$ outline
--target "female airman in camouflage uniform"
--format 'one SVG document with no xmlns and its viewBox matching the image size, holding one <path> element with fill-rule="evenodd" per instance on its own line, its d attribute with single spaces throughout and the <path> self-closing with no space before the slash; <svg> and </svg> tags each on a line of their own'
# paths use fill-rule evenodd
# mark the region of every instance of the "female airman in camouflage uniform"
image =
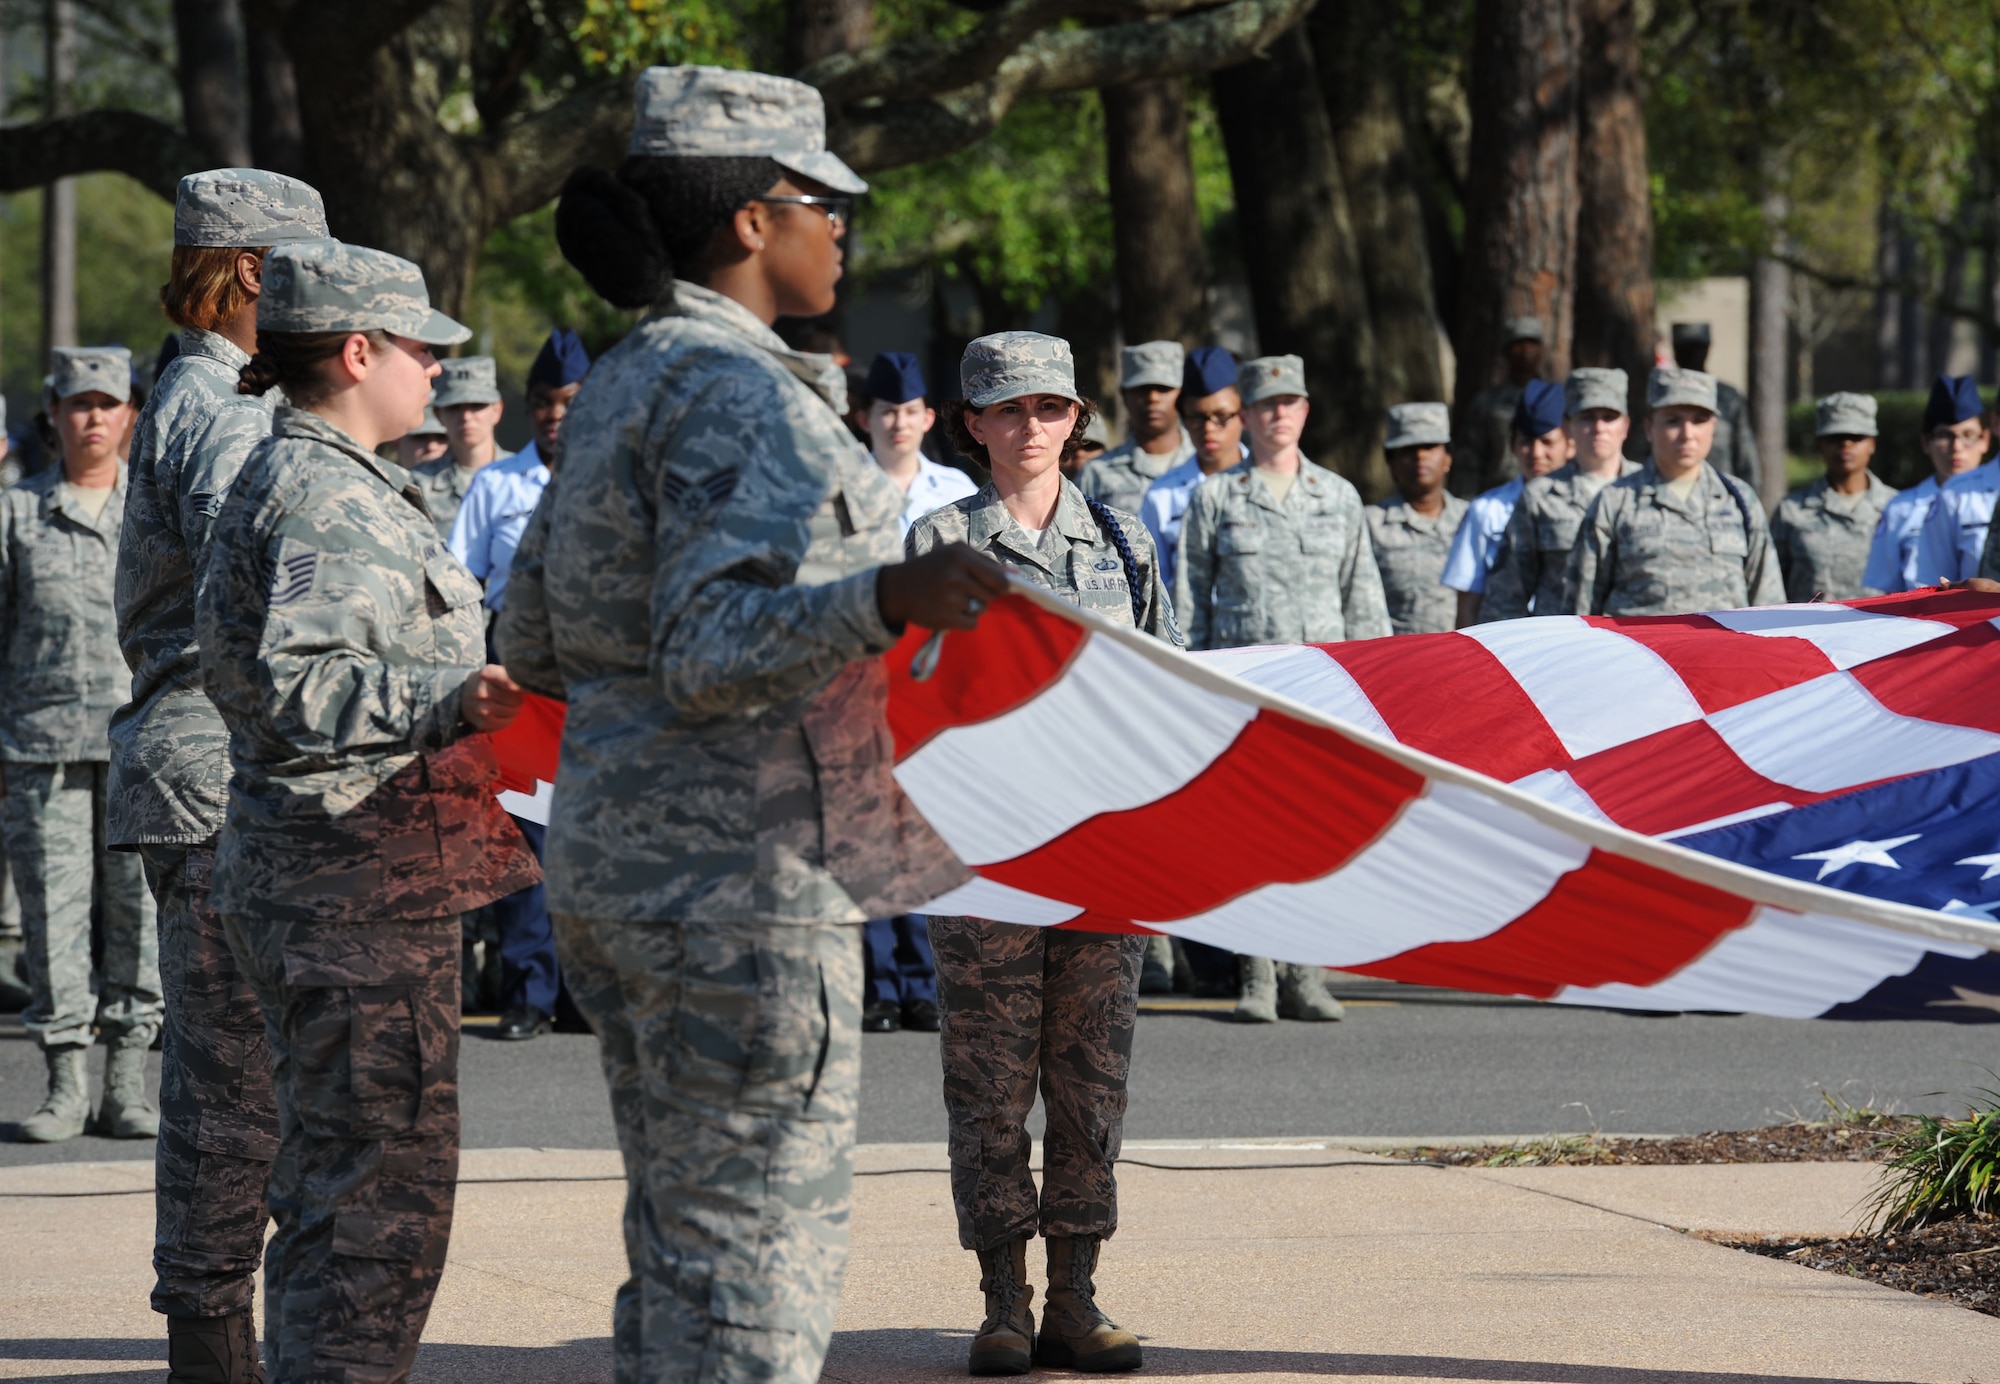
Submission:
<svg viewBox="0 0 2000 1384">
<path fill-rule="evenodd" d="M 269 1192 L 280 1235 L 267 1252 L 266 1340 L 277 1381 L 400 1380 L 407 1375 L 444 1264 L 457 1173 L 458 914 L 532 883 L 537 867 L 491 789 L 498 770 L 481 731 L 502 728 L 520 708 L 521 694 L 499 668 L 485 665 L 480 586 L 444 549 L 411 475 L 375 450 L 416 424 L 437 367 L 429 346 L 464 340 L 467 330 L 433 310 L 417 266 L 380 252 L 321 239 L 276 246 L 264 262 L 257 354 L 241 371 L 245 391 L 285 390 L 271 436 L 251 451 L 217 517 L 195 614 L 205 687 L 228 728 L 232 773 L 209 899 L 260 1001 L 273 1054 L 280 1140 Z"/>
<path fill-rule="evenodd" d="M 1096 1308 L 1092 1278 L 1101 1241 L 1117 1229 L 1115 1175 L 1145 941 L 1142 937 L 1082 934 L 961 917 L 932 917 L 931 934 L 938 972 L 952 1184 L 962 1246 L 979 1254 L 987 1316 L 970 1349 L 972 1374 L 1022 1374 L 1033 1361 L 1097 1371 L 1131 1369 L 1141 1363 L 1139 1342 Z M 973 341 L 961 362 L 962 399 L 945 406 L 955 445 L 993 472 L 984 488 L 916 521 L 905 543 L 914 558 L 952 541 L 968 543 L 1035 584 L 1112 620 L 1180 644 L 1151 536 L 1139 520 L 1087 497 L 1058 469 L 1092 412 L 1077 392 L 1069 343 L 1033 332 L 1004 332 Z M 1041 1334 L 1035 1337 L 1026 1277 L 1026 1243 L 1038 1230 L 1048 1241 L 1048 1289 Z M 1044 1185 L 1039 1196 L 1030 1172 L 1027 1122 L 1039 1079 L 1047 1111 Z"/>
<path fill-rule="evenodd" d="M 564 253 L 608 301 L 654 311 L 596 364 L 564 423 L 564 462 L 517 548 L 498 630 L 500 653 L 526 686 L 569 703 L 546 848 L 548 897 L 570 990 L 598 1033 L 627 1175 L 628 1278 L 613 1307 L 617 1381 L 815 1381 L 821 1370 L 845 1261 L 859 1064 L 862 921 L 911 910 L 969 877 L 893 782 L 882 655 L 908 620 L 930 629 L 969 628 L 1005 574 L 962 547 L 897 566 L 904 496 L 844 427 L 845 379 L 829 357 L 789 349 L 770 323 L 832 308 L 846 201 L 867 186 L 824 148 L 824 106 L 814 88 L 758 73 L 680 66 L 643 73 L 629 158 L 616 175 L 582 169 L 566 184 L 556 222 Z"/>
</svg>

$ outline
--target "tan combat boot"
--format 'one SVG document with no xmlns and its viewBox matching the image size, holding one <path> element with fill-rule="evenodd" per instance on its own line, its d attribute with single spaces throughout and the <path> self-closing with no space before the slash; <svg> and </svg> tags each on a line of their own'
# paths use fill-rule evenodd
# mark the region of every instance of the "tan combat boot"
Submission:
<svg viewBox="0 0 2000 1384">
<path fill-rule="evenodd" d="M 1326 991 L 1326 970 L 1321 967 L 1290 963 L 1282 963 L 1277 966 L 1277 1012 L 1283 1018 L 1308 1021 L 1338 1021 L 1344 1018 L 1344 1007 Z"/>
<path fill-rule="evenodd" d="M 1034 1321 L 1030 1306 L 1034 1291 L 1026 1280 L 1027 1238 L 977 1253 L 982 1271 L 980 1287 L 985 1297 L 986 1319 L 971 1344 L 967 1373 L 976 1376 L 1019 1375 L 1029 1372 L 1034 1338 Z"/>
<path fill-rule="evenodd" d="M 146 1096 L 146 1057 L 153 1035 L 149 1029 L 137 1029 L 118 1035 L 108 1047 L 104 1091 L 93 1133 L 106 1137 L 124 1139 L 154 1138 L 158 1135 L 160 1116 L 158 1110 Z"/>
<path fill-rule="evenodd" d="M 1142 1366 L 1141 1347 L 1136 1336 L 1113 1323 L 1095 1304 L 1093 1280 L 1101 1239 L 1096 1236 L 1050 1237 L 1047 1241 L 1048 1285 L 1041 1331 L 1036 1339 L 1034 1357 L 1036 1364 L 1067 1367 L 1086 1372 L 1113 1372 L 1134 1370 Z"/>
<path fill-rule="evenodd" d="M 1278 995 L 1276 968 L 1271 958 L 1238 956 L 1240 999 L 1231 1016 L 1234 1021 L 1248 1023 L 1276 1023 L 1278 1019 L 1277 1005 Z"/>
<path fill-rule="evenodd" d="M 80 1135 L 90 1114 L 87 1086 L 87 1046 L 65 1046 L 44 1049 L 49 1085 L 45 1099 L 38 1111 L 20 1125 L 20 1138 L 26 1143 L 63 1143 Z"/>
</svg>

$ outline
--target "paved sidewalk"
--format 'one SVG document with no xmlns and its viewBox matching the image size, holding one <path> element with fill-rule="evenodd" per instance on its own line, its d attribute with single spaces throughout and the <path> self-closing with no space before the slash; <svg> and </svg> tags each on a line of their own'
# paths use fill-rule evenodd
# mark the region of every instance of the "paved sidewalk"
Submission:
<svg viewBox="0 0 2000 1384">
<path fill-rule="evenodd" d="M 1835 1380 L 2000 1384 L 2000 1319 L 1708 1244 L 1681 1232 L 1688 1227 L 1788 1234 L 1844 1232 L 1874 1170 L 1860 1165 L 1472 1170 L 1391 1164 L 1332 1140 L 1128 1145 L 1121 1230 L 1099 1271 L 1104 1305 L 1146 1339 L 1148 1375 L 1185 1380 L 1468 1380 L 1569 1384 L 1797 1384 Z M 616 1155 L 593 1151 L 490 1150 L 466 1155 L 451 1262 L 415 1376 L 422 1384 L 608 1381 L 608 1306 L 621 1273 Z M 95 1163 L 0 1170 L 0 1243 L 7 1246 L 8 1280 L 0 1309 L 0 1378 L 124 1381 L 159 1372 L 161 1327 L 145 1306 L 151 1214 L 147 1165 Z M 979 1314 L 975 1261 L 956 1248 L 941 1146 L 880 1144 L 862 1149 L 852 1258 L 827 1380 L 838 1384 L 894 1384 L 962 1378 L 964 1347 Z"/>
</svg>

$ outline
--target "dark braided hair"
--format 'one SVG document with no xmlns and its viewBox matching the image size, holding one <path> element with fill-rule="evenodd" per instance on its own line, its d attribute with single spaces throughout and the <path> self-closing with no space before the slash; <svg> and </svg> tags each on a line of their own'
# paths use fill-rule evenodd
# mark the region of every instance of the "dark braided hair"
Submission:
<svg viewBox="0 0 2000 1384">
<path fill-rule="evenodd" d="M 1116 548 L 1126 574 L 1135 625 L 1142 625 L 1144 617 L 1144 601 L 1140 593 L 1140 581 L 1138 565 L 1127 535 L 1115 512 L 1111 508 L 1095 498 L 1083 495 L 1084 502 L 1098 525 Z"/>
</svg>

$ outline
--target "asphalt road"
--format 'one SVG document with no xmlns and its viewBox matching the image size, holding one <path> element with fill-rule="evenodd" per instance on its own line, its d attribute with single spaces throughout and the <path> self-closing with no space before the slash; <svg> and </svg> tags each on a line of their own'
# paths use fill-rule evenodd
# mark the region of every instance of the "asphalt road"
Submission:
<svg viewBox="0 0 2000 1384">
<path fill-rule="evenodd" d="M 1820 1109 L 1822 1092 L 1904 1111 L 1954 1109 L 1960 1093 L 1996 1083 L 1981 1067 L 2000 1068 L 2000 1027 L 1917 1023 L 1847 1024 L 1715 1016 L 1648 1018 L 1550 1007 L 1485 1003 L 1376 1003 L 1354 1004 L 1343 1024 L 1240 1027 L 1205 1012 L 1147 1013 L 1139 1024 L 1126 1135 L 1133 1139 L 1330 1135 L 1536 1134 L 1555 1131 L 1684 1132 L 1755 1126 Z M 474 1020 L 462 1045 L 461 1078 L 465 1146 L 612 1147 L 614 1142 L 593 1038 L 556 1035 L 521 1044 L 494 1042 Z M 860 1138 L 870 1142 L 937 1142 L 945 1135 L 936 1037 L 908 1033 L 865 1038 Z M 0 1140 L 37 1105 L 42 1089 L 40 1058 L 13 1018 L 0 1019 Z M 55 1148 L 0 1142 L 0 1164 L 147 1157 L 150 1144 L 84 1138 Z"/>
</svg>

